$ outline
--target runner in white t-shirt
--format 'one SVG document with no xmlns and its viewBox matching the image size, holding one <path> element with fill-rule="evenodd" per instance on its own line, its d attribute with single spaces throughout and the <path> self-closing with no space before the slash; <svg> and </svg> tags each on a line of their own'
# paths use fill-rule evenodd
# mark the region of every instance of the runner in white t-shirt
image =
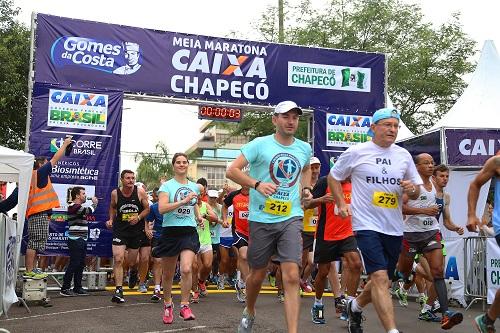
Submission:
<svg viewBox="0 0 500 333">
<path fill-rule="evenodd" d="M 410 198 L 415 199 L 419 194 L 419 186 L 422 182 L 408 151 L 394 144 L 398 132 L 400 115 L 394 108 L 384 108 L 374 113 L 369 133 L 374 139 L 349 148 L 339 158 L 331 170 L 328 178 L 329 186 L 338 204 L 340 215 L 345 216 L 352 214 L 352 223 L 358 245 L 362 255 L 366 271 L 371 278 L 360 295 L 348 303 L 348 328 L 350 333 L 363 333 L 361 309 L 372 301 L 375 305 L 375 309 L 387 333 L 397 333 L 392 302 L 388 288 L 400 251 L 403 232 L 402 195 L 406 192 Z M 352 183 L 352 199 L 350 207 L 345 202 L 340 182 L 350 176 Z"/>
</svg>

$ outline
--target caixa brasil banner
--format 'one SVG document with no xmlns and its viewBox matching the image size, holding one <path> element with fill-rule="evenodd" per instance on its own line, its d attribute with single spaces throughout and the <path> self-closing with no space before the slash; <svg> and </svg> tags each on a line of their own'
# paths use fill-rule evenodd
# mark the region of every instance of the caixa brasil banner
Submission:
<svg viewBox="0 0 500 333">
<path fill-rule="evenodd" d="M 303 107 L 336 107 L 347 106 L 361 112 L 372 111 L 384 104 L 385 66 L 385 56 L 381 54 L 284 45 L 159 31 L 65 18 L 39 14 L 37 18 L 35 68 L 35 81 L 83 87 L 96 87 L 121 90 L 125 92 L 229 102 L 268 105 L 275 105 L 283 100 L 293 100 Z"/>
<path fill-rule="evenodd" d="M 89 222 L 88 254 L 99 256 L 111 256 L 111 233 L 105 226 L 109 213 L 110 193 L 118 183 L 121 122 L 123 93 L 114 91 L 65 88 L 60 86 L 36 83 L 33 92 L 32 115 L 29 152 L 37 156 L 46 156 L 50 159 L 61 146 L 67 134 L 73 136 L 72 148 L 68 156 L 64 156 L 52 169 L 51 179 L 60 203 L 60 208 L 54 209 L 51 219 L 49 238 L 45 254 L 52 255 L 67 254 L 67 208 L 71 201 L 70 191 L 75 186 L 85 187 L 87 197 L 95 196 L 99 198 L 99 204 L 93 215 L 86 217 Z M 89 199 L 85 205 L 91 205 Z"/>
</svg>

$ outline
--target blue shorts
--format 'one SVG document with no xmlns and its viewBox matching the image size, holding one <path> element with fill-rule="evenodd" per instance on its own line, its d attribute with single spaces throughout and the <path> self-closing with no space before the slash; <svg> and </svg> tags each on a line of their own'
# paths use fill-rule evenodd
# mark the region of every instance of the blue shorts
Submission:
<svg viewBox="0 0 500 333">
<path fill-rule="evenodd" d="M 366 273 L 369 274 L 381 270 L 386 270 L 390 281 L 392 279 L 401 250 L 403 236 L 392 236 L 369 230 L 361 230 L 355 232 L 356 241 L 361 252 Z"/>
<path fill-rule="evenodd" d="M 233 243 L 233 237 L 220 237 L 220 245 L 226 248 L 231 248 Z"/>
</svg>

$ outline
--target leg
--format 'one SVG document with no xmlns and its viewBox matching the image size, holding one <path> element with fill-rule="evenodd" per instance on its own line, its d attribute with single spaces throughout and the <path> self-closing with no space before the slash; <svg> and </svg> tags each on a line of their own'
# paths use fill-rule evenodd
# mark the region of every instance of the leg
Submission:
<svg viewBox="0 0 500 333">
<path fill-rule="evenodd" d="M 267 267 L 262 267 L 264 268 L 259 268 L 255 269 L 250 267 L 249 273 L 246 280 L 246 307 L 249 314 L 255 315 L 255 306 L 258 295 L 261 289 L 263 280 L 265 279 Z M 298 294 L 298 286 L 295 290 L 295 294 L 299 295 Z"/>
<path fill-rule="evenodd" d="M 143 285 L 146 281 L 149 266 L 149 262 L 151 250 L 151 246 L 144 246 L 139 249 L 139 283 Z"/>
<path fill-rule="evenodd" d="M 315 296 L 318 300 L 322 298 L 327 279 L 327 275 L 328 276 L 330 271 L 331 263 L 327 262 L 329 263 L 319 263 L 318 266 L 318 271 L 314 282 L 315 292 Z"/>
<path fill-rule="evenodd" d="M 77 240 L 78 254 L 77 260 L 78 258 L 76 270 L 74 276 L 74 290 L 78 290 L 82 288 L 82 285 L 83 271 L 85 267 L 85 260 L 87 251 L 86 246 L 87 245 L 86 241 L 81 238 Z"/>
<path fill-rule="evenodd" d="M 155 287 L 155 288 L 161 284 L 162 276 L 162 263 L 161 259 L 157 258 L 153 258 L 153 276 Z M 175 272 L 175 264 L 174 266 L 174 274 Z M 172 273 L 172 277 L 173 279 L 173 275 Z"/>
<path fill-rule="evenodd" d="M 177 261 L 178 256 L 171 257 L 165 257 L 161 258 L 161 266 L 163 273 L 162 278 L 163 284 L 163 288 L 164 302 L 169 305 L 172 301 L 171 293 L 172 289 L 173 279 L 175 272 Z M 183 285 L 184 287 L 184 282 Z"/>
<path fill-rule="evenodd" d="M 199 271 L 199 280 L 204 281 L 202 282 L 206 281 L 210 273 L 212 267 L 213 257 L 213 253 L 212 251 L 208 251 L 206 252 L 201 254 L 200 257 L 201 264 L 201 268 Z"/>
<path fill-rule="evenodd" d="M 247 258 L 247 251 L 248 247 L 247 246 L 243 246 L 238 249 L 238 269 L 240 270 L 241 274 L 241 281 L 245 281 L 249 273 L 249 270 Z"/>
<path fill-rule="evenodd" d="M 26 268 L 26 272 L 32 272 L 35 266 L 36 255 L 36 251 L 37 250 L 28 248 L 26 251 L 25 264 Z"/>
<path fill-rule="evenodd" d="M 388 287 L 390 282 L 386 270 L 379 270 L 370 274 L 370 282 L 367 284 L 371 284 L 370 292 L 371 294 L 371 300 L 374 306 L 380 320 L 386 331 L 389 331 L 396 328 L 396 323 L 395 325 L 393 306 L 392 302 L 391 297 L 388 291 Z"/>
<path fill-rule="evenodd" d="M 195 253 L 190 250 L 183 250 L 180 255 L 180 267 L 182 284 L 181 289 L 181 304 L 189 304 L 190 291 L 192 284 L 192 267 L 195 260 Z"/>
<path fill-rule="evenodd" d="M 299 267 L 297 263 L 291 262 L 284 262 L 279 266 L 281 266 L 283 278 L 283 285 L 285 293 L 285 312 L 287 324 L 288 332 L 295 333 L 297 332 L 300 306 L 300 297 L 297 291 L 299 289 L 300 285 Z"/>
<path fill-rule="evenodd" d="M 343 270 L 347 268 L 348 274 L 348 279 L 346 279 L 345 284 L 348 295 L 353 297 L 356 295 L 362 270 L 362 265 L 360 256 L 358 252 L 348 252 L 344 253 L 343 257 L 345 258 L 346 266 L 344 266 Z M 341 275 L 344 277 L 344 274 Z"/>
<path fill-rule="evenodd" d="M 334 261 L 330 263 L 330 267 L 328 275 L 328 279 L 332 288 L 332 292 L 336 298 L 341 296 L 340 283 L 335 261 Z"/>
<path fill-rule="evenodd" d="M 63 280 L 63 285 L 60 290 L 66 290 L 71 288 L 71 281 L 72 281 L 76 271 L 78 268 L 79 260 L 80 260 L 79 256 L 78 245 L 76 240 L 68 239 L 67 244 L 70 257 L 70 261 L 65 273 Z"/>
<path fill-rule="evenodd" d="M 122 287 L 123 283 L 123 265 L 124 257 L 126 246 L 124 245 L 112 245 L 113 261 L 113 270 L 115 282 L 115 286 L 118 287 Z"/>
</svg>

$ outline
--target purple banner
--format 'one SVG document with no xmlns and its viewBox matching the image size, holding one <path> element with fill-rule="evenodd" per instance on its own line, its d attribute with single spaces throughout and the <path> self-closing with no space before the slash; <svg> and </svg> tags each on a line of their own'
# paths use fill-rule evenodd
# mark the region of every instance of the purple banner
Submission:
<svg viewBox="0 0 500 333">
<path fill-rule="evenodd" d="M 108 219 L 108 213 L 111 190 L 118 185 L 121 123 L 123 93 L 114 91 L 77 89 L 37 83 L 34 88 L 29 152 L 37 156 L 45 156 L 49 158 L 60 148 L 67 134 L 73 135 L 73 146 L 69 156 L 64 156 L 52 170 L 51 178 L 54 188 L 58 195 L 61 208 L 54 209 L 51 221 L 49 238 L 45 255 L 67 255 L 66 237 L 67 225 L 66 219 L 67 207 L 71 201 L 70 190 L 76 185 L 85 187 L 88 198 L 94 196 L 99 197 L 99 204 L 94 214 L 87 217 L 89 225 L 88 254 L 98 256 L 111 256 L 112 233 L 106 229 L 105 223 Z"/>
<path fill-rule="evenodd" d="M 385 55 L 381 54 L 275 44 L 168 32 L 64 18 L 38 14 L 37 19 L 35 69 L 35 81 L 91 88 L 95 87 L 121 90 L 126 92 L 205 100 L 266 105 L 274 105 L 283 100 L 293 100 L 302 107 L 351 108 L 362 114 L 371 113 L 384 104 L 385 78 Z"/>
<path fill-rule="evenodd" d="M 447 148 L 448 164 L 454 166 L 473 166 L 482 167 L 486 161 L 488 159 L 500 151 L 500 129 L 445 129 L 446 144 Z"/>
</svg>

